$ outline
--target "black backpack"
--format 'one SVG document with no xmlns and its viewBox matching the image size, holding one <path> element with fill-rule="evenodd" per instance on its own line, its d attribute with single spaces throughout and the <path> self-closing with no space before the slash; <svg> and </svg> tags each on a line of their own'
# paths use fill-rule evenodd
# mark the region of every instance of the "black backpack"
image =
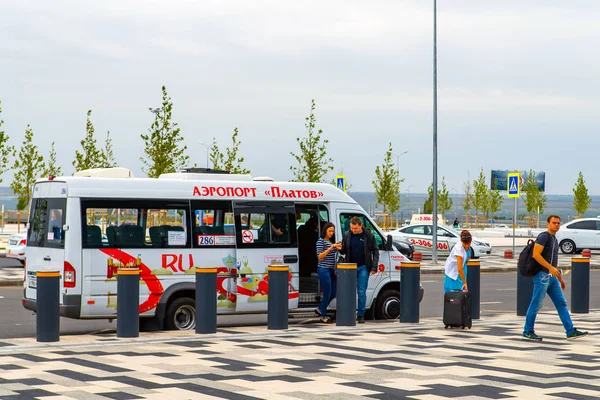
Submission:
<svg viewBox="0 0 600 400">
<path fill-rule="evenodd" d="M 533 249 L 535 245 L 535 241 L 533 239 L 529 239 L 525 248 L 521 252 L 518 259 L 517 266 L 519 271 L 522 276 L 531 277 L 538 273 L 541 269 L 539 263 L 532 257 L 533 253 Z"/>
</svg>

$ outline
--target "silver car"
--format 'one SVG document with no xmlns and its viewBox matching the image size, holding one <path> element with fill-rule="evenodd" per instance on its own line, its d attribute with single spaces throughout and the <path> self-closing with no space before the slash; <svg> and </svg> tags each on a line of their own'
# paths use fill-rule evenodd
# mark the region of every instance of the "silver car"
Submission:
<svg viewBox="0 0 600 400">
<path fill-rule="evenodd" d="M 19 260 L 22 265 L 24 265 L 25 259 L 26 237 L 26 233 L 19 233 L 10 235 L 8 240 L 8 244 L 6 248 L 6 257 L 15 259 Z"/>
</svg>

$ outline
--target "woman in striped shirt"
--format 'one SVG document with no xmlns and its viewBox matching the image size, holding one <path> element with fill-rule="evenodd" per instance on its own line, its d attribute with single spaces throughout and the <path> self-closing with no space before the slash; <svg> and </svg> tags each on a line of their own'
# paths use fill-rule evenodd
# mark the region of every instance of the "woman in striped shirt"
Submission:
<svg viewBox="0 0 600 400">
<path fill-rule="evenodd" d="M 322 299 L 319 307 L 315 309 L 315 313 L 320 316 L 320 321 L 324 323 L 330 323 L 331 319 L 327 317 L 327 310 L 329 303 L 336 297 L 336 278 L 335 273 L 336 257 L 338 252 L 341 248 L 341 243 L 336 243 L 334 238 L 335 230 L 333 223 L 327 222 L 324 226 L 320 237 L 316 244 L 316 253 L 318 260 L 318 266 L 317 271 L 322 293 Z"/>
</svg>

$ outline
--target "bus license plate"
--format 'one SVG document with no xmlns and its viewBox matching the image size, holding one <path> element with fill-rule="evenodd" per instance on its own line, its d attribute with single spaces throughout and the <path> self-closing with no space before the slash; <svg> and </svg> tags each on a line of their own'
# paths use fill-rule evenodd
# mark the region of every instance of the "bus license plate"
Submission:
<svg viewBox="0 0 600 400">
<path fill-rule="evenodd" d="M 28 287 L 33 289 L 37 288 L 37 277 L 35 276 L 30 276 L 28 279 Z"/>
</svg>

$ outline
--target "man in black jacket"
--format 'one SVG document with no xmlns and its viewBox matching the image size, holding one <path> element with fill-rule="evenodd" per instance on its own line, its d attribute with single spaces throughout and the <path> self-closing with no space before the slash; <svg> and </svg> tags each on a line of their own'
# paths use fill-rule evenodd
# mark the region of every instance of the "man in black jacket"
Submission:
<svg viewBox="0 0 600 400">
<path fill-rule="evenodd" d="M 366 292 L 369 278 L 369 274 L 376 274 L 379 262 L 379 251 L 374 234 L 370 230 L 363 228 L 361 219 L 357 217 L 352 217 L 350 221 L 350 230 L 345 233 L 342 242 L 342 248 L 340 253 L 346 255 L 347 262 L 357 264 L 357 293 L 358 297 L 357 314 L 357 323 L 365 323 L 364 317 L 366 304 Z"/>
</svg>

